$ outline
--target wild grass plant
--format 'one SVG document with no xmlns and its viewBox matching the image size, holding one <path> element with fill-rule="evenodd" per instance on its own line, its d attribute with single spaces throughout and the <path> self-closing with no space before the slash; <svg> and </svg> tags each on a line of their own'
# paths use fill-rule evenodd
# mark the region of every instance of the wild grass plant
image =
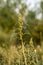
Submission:
<svg viewBox="0 0 43 65">
<path fill-rule="evenodd" d="M 34 43 L 32 39 L 32 37 L 30 40 L 28 44 L 27 43 L 25 47 L 25 42 L 23 42 L 22 34 L 23 36 L 22 29 L 23 24 L 22 21 L 22 16 L 23 15 L 19 14 L 19 20 L 18 18 L 19 23 L 18 21 L 19 27 L 19 36 L 21 41 L 21 45 L 17 47 L 14 45 L 10 45 L 10 47 L 6 49 L 6 48 L 0 46 L 0 65 L 43 65 L 43 51 L 40 45 L 38 45 L 35 49 Z M 10 43 L 10 42 L 9 41 L 9 43 Z M 13 42 L 12 41 L 12 43 L 13 43 Z"/>
<path fill-rule="evenodd" d="M 27 65 L 43 65 L 43 54 L 42 54 L 42 50 L 41 50 L 40 46 L 38 46 L 35 50 L 34 45 L 32 43 L 28 45 L 28 48 L 27 48 L 23 45 L 23 47 L 21 49 L 18 50 L 18 48 L 15 47 L 15 46 L 12 46 L 7 51 L 6 49 L 0 47 L 0 65 L 26 65 L 27 64 Z M 31 45 L 32 44 L 32 45 Z M 20 48 L 20 47 L 19 47 Z"/>
</svg>

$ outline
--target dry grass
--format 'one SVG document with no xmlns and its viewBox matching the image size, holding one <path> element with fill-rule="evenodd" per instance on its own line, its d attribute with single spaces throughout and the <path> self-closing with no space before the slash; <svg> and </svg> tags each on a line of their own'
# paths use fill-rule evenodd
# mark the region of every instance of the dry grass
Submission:
<svg viewBox="0 0 43 65">
<path fill-rule="evenodd" d="M 0 47 L 0 53 L 4 58 L 5 59 L 7 60 L 8 64 L 9 65 L 11 64 L 12 60 L 14 60 L 17 56 L 19 58 L 20 55 L 19 54 L 16 47 L 14 46 L 10 46 L 10 48 L 6 50 L 5 48 Z"/>
</svg>

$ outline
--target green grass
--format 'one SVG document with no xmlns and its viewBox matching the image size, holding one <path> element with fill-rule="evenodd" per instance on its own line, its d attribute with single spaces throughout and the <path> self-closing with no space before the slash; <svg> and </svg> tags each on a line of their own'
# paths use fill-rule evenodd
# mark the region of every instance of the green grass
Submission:
<svg viewBox="0 0 43 65">
<path fill-rule="evenodd" d="M 21 45 L 17 47 L 12 45 L 13 46 L 11 46 L 7 49 L 0 47 L 0 65 L 43 65 L 43 56 L 42 51 L 40 46 L 38 45 L 36 49 L 35 48 L 33 44 L 32 43 L 31 41 L 30 44 L 26 45 L 28 46 L 23 45 L 23 48 Z"/>
</svg>

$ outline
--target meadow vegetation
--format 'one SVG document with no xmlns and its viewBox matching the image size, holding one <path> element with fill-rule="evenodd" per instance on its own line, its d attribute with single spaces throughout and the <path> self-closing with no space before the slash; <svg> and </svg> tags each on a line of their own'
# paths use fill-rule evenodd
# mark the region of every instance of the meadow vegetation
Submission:
<svg viewBox="0 0 43 65">
<path fill-rule="evenodd" d="M 42 15 L 41 19 L 37 19 L 36 16 L 36 11 L 28 10 L 28 7 L 25 2 L 22 2 L 22 0 L 14 0 L 13 2 L 10 0 L 6 0 L 6 2 L 3 1 L 5 0 L 0 0 L 0 65 L 43 65 L 43 1 L 40 2 L 40 11 Z M 18 9 L 19 11 L 19 12 L 15 10 Z"/>
</svg>

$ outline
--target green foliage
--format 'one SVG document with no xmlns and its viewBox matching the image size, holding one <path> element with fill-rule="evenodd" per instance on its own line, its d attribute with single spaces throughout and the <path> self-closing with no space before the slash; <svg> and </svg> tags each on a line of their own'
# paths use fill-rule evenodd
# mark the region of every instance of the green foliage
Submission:
<svg viewBox="0 0 43 65">
<path fill-rule="evenodd" d="M 43 25 L 38 25 L 36 17 L 36 12 L 31 10 L 32 11 L 29 11 L 27 6 L 24 2 L 23 4 L 23 0 L 14 0 L 12 3 L 12 0 L 6 0 L 5 4 L 4 5 L 4 0 L 0 0 L 0 65 L 43 65 Z M 43 10 L 43 2 L 41 2 L 41 10 Z M 40 42 L 41 46 L 37 44 Z M 17 11 L 16 13 L 16 9 L 20 10 L 18 11 L 20 12 Z M 36 43 L 37 45 L 38 46 L 35 45 Z M 40 22 L 39 19 L 38 21 Z M 3 6 L 2 4 L 3 2 Z M 26 12 L 27 10 L 27 14 Z M 42 13 L 43 15 L 43 12 Z"/>
<path fill-rule="evenodd" d="M 3 65 L 5 64 L 2 62 L 3 61 L 3 57 L 4 57 L 5 60 L 4 62 L 6 62 L 6 65 L 8 64 L 8 65 L 16 65 L 17 64 L 17 65 L 24 65 L 26 63 L 27 65 L 42 65 L 43 62 L 42 56 L 43 56 L 41 47 L 38 45 L 37 48 L 35 49 L 34 45 L 33 44 L 32 38 L 30 40 L 29 44 L 27 46 L 23 45 L 20 50 L 20 46 L 18 46 L 18 48 L 15 47 L 15 46 L 11 46 L 7 51 L 5 49 L 0 47 L 1 52 L 0 53 L 1 53 L 1 55 L 3 55 L 3 57 L 2 56 L 0 58 L 1 63 L 3 63 Z M 2 61 L 1 60 L 2 59 Z M 18 48 L 19 48 L 19 49 Z M 5 51 L 5 52 L 4 51 Z"/>
</svg>

